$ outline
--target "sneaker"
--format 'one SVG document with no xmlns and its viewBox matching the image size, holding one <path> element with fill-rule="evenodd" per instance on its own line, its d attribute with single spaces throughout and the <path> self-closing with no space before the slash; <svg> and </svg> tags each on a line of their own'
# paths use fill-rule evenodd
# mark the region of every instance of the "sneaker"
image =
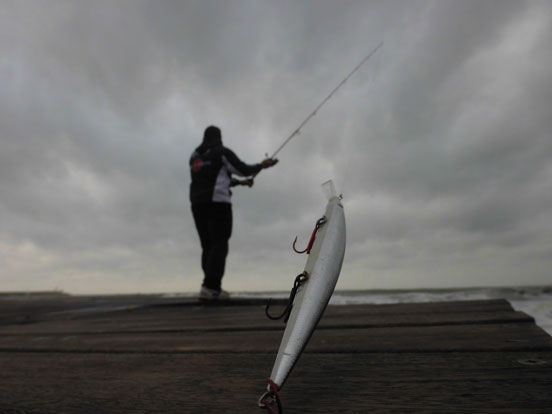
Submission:
<svg viewBox="0 0 552 414">
<path fill-rule="evenodd" d="M 223 290 L 217 290 L 208 288 L 204 286 L 203 285 L 200 291 L 199 298 L 201 300 L 229 300 L 231 295 L 227 292 Z"/>
</svg>

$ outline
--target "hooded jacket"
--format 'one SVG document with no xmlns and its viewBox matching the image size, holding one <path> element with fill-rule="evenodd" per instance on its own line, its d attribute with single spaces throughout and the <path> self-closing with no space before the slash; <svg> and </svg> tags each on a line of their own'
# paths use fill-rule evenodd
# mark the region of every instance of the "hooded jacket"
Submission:
<svg viewBox="0 0 552 414">
<path fill-rule="evenodd" d="M 231 194 L 230 187 L 232 174 L 243 176 L 250 176 L 258 172 L 263 168 L 261 164 L 248 165 L 239 159 L 234 152 L 222 145 L 221 133 L 219 128 L 212 126 L 205 130 L 204 138 L 202 144 L 194 150 L 190 158 L 189 164 L 191 173 L 190 196 L 190 200 L 192 204 L 198 204 L 212 202 L 227 203 L 231 203 Z"/>
</svg>

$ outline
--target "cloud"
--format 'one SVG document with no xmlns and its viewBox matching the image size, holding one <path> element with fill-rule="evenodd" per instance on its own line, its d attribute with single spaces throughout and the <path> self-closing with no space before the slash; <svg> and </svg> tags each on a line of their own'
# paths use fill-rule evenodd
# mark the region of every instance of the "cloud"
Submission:
<svg viewBox="0 0 552 414">
<path fill-rule="evenodd" d="M 2 290 L 60 288 L 73 292 L 156 291 L 195 290 L 200 283 L 199 248 L 188 205 L 188 157 L 208 124 L 220 125 L 225 143 L 250 164 L 275 150 L 361 59 L 382 40 L 385 46 L 357 72 L 280 153 L 280 165 L 259 175 L 253 189 L 237 188 L 234 195 L 234 229 L 225 283 L 232 290 L 286 289 L 305 259 L 291 254 L 288 246 L 295 235 L 306 238 L 325 205 L 319 185 L 331 177 L 344 197 L 348 229 L 346 261 L 339 286 L 350 288 L 521 284 L 547 283 L 552 207 L 551 73 L 552 16 L 549 3 L 515 1 L 295 2 L 217 1 L 171 2 L 124 1 L 88 3 L 52 0 L 40 4 L 24 1 L 3 2 L 0 8 L 0 259 Z"/>
</svg>

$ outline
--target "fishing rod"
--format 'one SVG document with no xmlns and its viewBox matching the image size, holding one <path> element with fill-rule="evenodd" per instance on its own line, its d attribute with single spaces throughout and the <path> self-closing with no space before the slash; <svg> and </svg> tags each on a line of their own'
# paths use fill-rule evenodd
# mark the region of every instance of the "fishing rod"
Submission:
<svg viewBox="0 0 552 414">
<path fill-rule="evenodd" d="M 343 86 L 352 75 L 372 57 L 383 44 L 383 42 L 379 42 L 381 43 L 375 48 L 353 69 L 327 96 L 306 118 L 292 133 L 289 137 L 287 137 L 277 150 L 268 158 L 273 159 L 283 148 L 291 139 L 300 134 L 301 129 L 315 116 L 320 108 L 327 103 L 337 91 L 339 89 Z"/>
<path fill-rule="evenodd" d="M 380 42 L 346 77 L 333 89 L 290 135 L 284 141 L 270 157 L 266 154 L 267 159 L 273 159 L 295 136 L 299 135 L 301 130 L 317 113 L 347 81 L 358 69 L 362 66 L 383 46 L 383 42 Z M 251 187 L 254 183 L 254 179 L 259 173 L 260 171 L 250 177 L 242 180 L 236 180 L 232 181 L 232 186 L 242 185 Z"/>
</svg>

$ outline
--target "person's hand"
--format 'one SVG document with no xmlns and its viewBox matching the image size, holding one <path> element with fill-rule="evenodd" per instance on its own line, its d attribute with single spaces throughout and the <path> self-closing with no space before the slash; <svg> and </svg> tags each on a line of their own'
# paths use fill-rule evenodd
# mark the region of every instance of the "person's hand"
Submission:
<svg viewBox="0 0 552 414">
<path fill-rule="evenodd" d="M 248 178 L 240 180 L 233 177 L 232 177 L 231 181 L 230 186 L 233 187 L 241 185 L 251 187 L 253 186 L 254 182 L 253 178 Z"/>
<path fill-rule="evenodd" d="M 278 163 L 278 159 L 267 158 L 261 162 L 261 166 L 265 169 L 273 166 Z"/>
</svg>

